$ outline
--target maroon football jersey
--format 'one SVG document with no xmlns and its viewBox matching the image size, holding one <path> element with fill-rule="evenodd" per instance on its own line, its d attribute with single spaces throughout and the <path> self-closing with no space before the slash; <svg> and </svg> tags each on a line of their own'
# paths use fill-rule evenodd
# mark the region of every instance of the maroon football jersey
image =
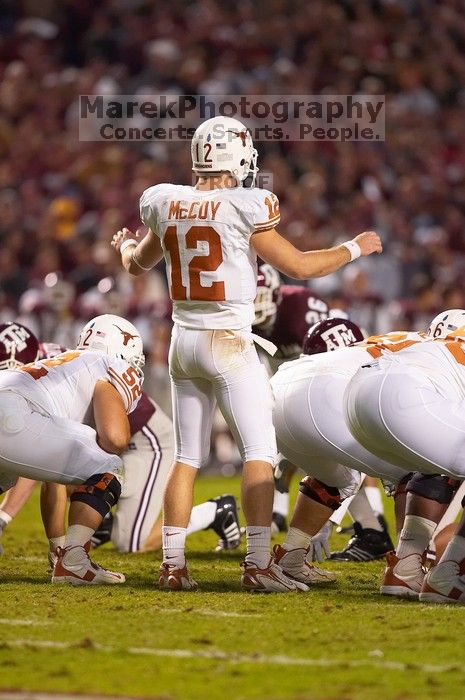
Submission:
<svg viewBox="0 0 465 700">
<path fill-rule="evenodd" d="M 301 286 L 284 285 L 280 287 L 281 299 L 278 304 L 275 322 L 272 328 L 264 331 L 254 327 L 254 332 L 266 338 L 276 345 L 278 349 L 274 359 L 284 359 L 289 360 L 298 357 L 302 351 L 302 342 L 309 328 L 319 321 L 328 319 L 329 306 L 309 289 Z"/>
</svg>

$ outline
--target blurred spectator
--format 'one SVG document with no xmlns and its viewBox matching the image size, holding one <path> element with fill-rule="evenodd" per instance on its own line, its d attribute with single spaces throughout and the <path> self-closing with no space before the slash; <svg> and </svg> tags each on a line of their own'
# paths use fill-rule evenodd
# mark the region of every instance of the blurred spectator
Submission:
<svg viewBox="0 0 465 700">
<path fill-rule="evenodd" d="M 0 315 L 20 313 L 39 329 L 42 340 L 60 342 L 97 309 L 120 309 L 140 326 L 155 368 L 166 356 L 168 301 L 161 268 L 143 282 L 128 280 L 107 243 L 121 225 L 138 228 L 138 198 L 145 187 L 162 181 L 191 182 L 189 144 L 115 144 L 79 142 L 76 124 L 78 94 L 149 92 L 301 94 L 370 92 L 387 95 L 387 134 L 385 143 L 258 143 L 261 170 L 271 170 L 282 209 L 281 231 L 300 248 L 324 247 L 370 227 L 379 230 L 387 247 L 383 259 L 364 261 L 314 285 L 371 332 L 384 332 L 397 325 L 419 327 L 442 307 L 465 305 L 465 23 L 462 0 L 360 0 L 308 0 L 224 3 L 219 0 L 175 0 L 171 3 L 75 0 L 6 3 L 0 22 Z M 60 310 L 46 293 L 65 284 L 71 285 L 73 297 Z"/>
</svg>

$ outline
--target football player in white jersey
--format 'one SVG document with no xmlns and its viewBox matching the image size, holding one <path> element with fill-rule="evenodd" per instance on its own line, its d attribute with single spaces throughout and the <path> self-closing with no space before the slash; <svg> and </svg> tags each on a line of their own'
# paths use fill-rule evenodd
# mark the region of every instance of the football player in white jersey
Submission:
<svg viewBox="0 0 465 700">
<path fill-rule="evenodd" d="M 254 187 L 257 156 L 250 134 L 241 122 L 227 117 L 216 117 L 201 124 L 195 132 L 191 146 L 193 170 L 197 177 L 196 186 L 160 184 L 146 190 L 141 197 L 141 219 L 150 228 L 142 241 L 125 228 L 114 235 L 113 245 L 121 254 L 123 267 L 132 274 L 141 274 L 165 257 L 173 310 L 174 326 L 170 350 L 170 370 L 176 442 L 175 460 L 165 493 L 163 540 L 164 559 L 160 572 L 160 588 L 169 590 L 194 589 L 198 586 L 189 575 L 184 554 L 186 529 L 192 505 L 193 487 L 197 470 L 208 460 L 213 412 L 217 403 L 237 443 L 244 465 L 242 479 L 242 505 L 246 521 L 247 554 L 243 565 L 242 586 L 245 590 L 288 592 L 300 587 L 285 576 L 270 556 L 271 519 L 273 496 L 273 464 L 277 453 L 271 415 L 272 404 L 269 384 L 259 360 L 251 331 L 257 287 L 257 255 L 290 277 L 302 279 L 329 274 L 357 257 L 383 250 L 376 232 L 365 232 L 344 244 L 327 250 L 300 252 L 275 231 L 280 219 L 278 198 L 271 192 Z M 243 181 L 252 174 L 252 187 L 243 188 Z"/>
<path fill-rule="evenodd" d="M 376 362 L 360 369 L 349 384 L 345 397 L 345 415 L 351 432 L 368 449 L 379 456 L 384 456 L 424 474 L 434 476 L 447 475 L 461 480 L 465 479 L 465 422 L 463 416 L 463 408 L 465 397 L 465 325 L 457 327 L 456 318 L 449 312 L 444 331 L 450 331 L 445 338 L 437 338 L 407 349 L 396 355 L 382 357 Z M 465 588 L 462 577 L 465 570 L 465 531 L 462 525 L 447 547 L 438 566 L 433 568 L 424 580 L 421 568 L 421 556 L 435 530 L 437 520 L 415 511 L 407 514 L 396 555 L 389 556 L 381 592 L 391 595 L 407 595 L 431 602 L 464 602 Z M 461 309 L 454 312 L 463 321 L 465 314 Z"/>
<path fill-rule="evenodd" d="M 122 492 L 114 510 L 109 512 L 91 539 L 92 545 L 97 546 L 110 540 L 119 552 L 151 551 L 161 548 L 161 509 L 166 479 L 173 459 L 174 439 L 171 421 L 154 401 L 142 392 L 138 405 L 128 416 L 130 426 L 131 438 L 128 448 L 122 455 L 124 474 Z M 68 350 L 56 343 L 40 343 L 29 329 L 18 323 L 0 324 L 0 369 L 17 369 L 38 359 L 51 359 Z M 212 499 L 193 508 L 188 529 L 189 534 L 204 529 L 212 529 L 220 538 L 218 549 L 232 549 L 240 544 L 240 532 L 235 498 L 229 494 Z M 41 511 L 49 543 L 49 558 L 51 563 L 56 560 L 55 552 L 57 547 L 62 547 L 65 539 L 65 517 L 67 502 L 67 487 L 61 484 L 43 482 L 41 492 Z M 0 505 L 0 554 L 4 553 L 1 542 L 3 532 L 29 499 L 37 482 L 21 476 L 15 485 L 7 491 Z"/>
<path fill-rule="evenodd" d="M 71 497 L 68 528 L 63 546 L 59 550 L 51 581 L 56 583 L 91 584 L 115 584 L 124 582 L 124 575 L 106 570 L 91 561 L 88 555 L 91 537 L 105 515 L 118 500 L 121 490 L 122 461 L 120 455 L 129 442 L 130 432 L 127 414 L 136 406 L 140 396 L 144 361 L 141 338 L 133 325 L 118 316 L 107 315 L 91 320 L 82 330 L 76 350 L 63 353 L 50 360 L 35 361 L 16 370 L 7 370 L 0 373 L 0 491 L 6 490 L 22 476 L 37 480 L 76 485 Z M 95 430 L 88 425 L 93 416 Z"/>
<path fill-rule="evenodd" d="M 312 540 L 343 500 L 355 493 L 360 486 L 362 473 L 384 478 L 395 483 L 401 481 L 408 472 L 374 456 L 355 441 L 346 426 L 343 413 L 343 393 L 350 379 L 360 366 L 387 351 L 394 351 L 423 339 L 421 335 L 414 333 L 391 333 L 384 336 L 373 336 L 365 340 L 358 326 L 349 320 L 333 318 L 317 323 L 309 332 L 303 346 L 305 354 L 296 360 L 283 364 L 271 380 L 275 401 L 273 417 L 277 436 L 278 447 L 283 455 L 307 474 L 300 483 L 300 491 L 284 546 L 275 545 L 275 557 L 288 575 L 301 581 L 315 578 L 319 571 L 308 565 L 306 559 Z M 379 545 L 381 556 L 387 551 L 383 541 Z M 378 532 L 368 532 L 374 542 Z"/>
</svg>

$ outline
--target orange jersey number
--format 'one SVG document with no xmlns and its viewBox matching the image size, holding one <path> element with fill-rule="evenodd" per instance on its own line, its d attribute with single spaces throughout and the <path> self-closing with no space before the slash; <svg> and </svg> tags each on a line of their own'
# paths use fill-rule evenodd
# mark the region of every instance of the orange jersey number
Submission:
<svg viewBox="0 0 465 700">
<path fill-rule="evenodd" d="M 130 367 L 127 371 L 122 374 L 122 378 L 126 384 L 128 388 L 130 388 L 133 400 L 137 399 L 141 394 L 140 382 L 140 378 L 137 371 L 134 367 Z"/>
<path fill-rule="evenodd" d="M 225 301 L 225 286 L 223 281 L 215 281 L 209 286 L 202 286 L 201 281 L 201 272 L 215 272 L 223 261 L 220 236 L 215 229 L 209 226 L 192 226 L 188 231 L 185 238 L 186 249 L 196 249 L 199 242 L 207 242 L 209 249 L 208 255 L 197 255 L 192 258 L 188 266 L 188 276 L 190 289 L 189 299 L 195 301 Z M 171 225 L 166 229 L 164 244 L 170 255 L 171 267 L 171 296 L 173 300 L 182 301 L 188 299 L 186 287 L 183 285 L 182 276 L 181 259 L 176 225 Z"/>
<path fill-rule="evenodd" d="M 48 369 L 46 368 L 56 367 L 71 361 L 80 355 L 79 351 L 70 351 L 63 353 L 52 359 L 42 360 L 40 366 L 37 367 L 35 363 L 31 363 L 19 368 L 20 370 L 28 373 L 33 379 L 38 380 L 48 374 Z"/>
</svg>

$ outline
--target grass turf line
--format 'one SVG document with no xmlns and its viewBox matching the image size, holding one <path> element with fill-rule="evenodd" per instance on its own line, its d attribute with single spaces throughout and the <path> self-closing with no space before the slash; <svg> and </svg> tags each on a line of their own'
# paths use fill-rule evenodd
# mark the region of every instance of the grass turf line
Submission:
<svg viewBox="0 0 465 700">
<path fill-rule="evenodd" d="M 198 592 L 177 594 L 158 592 L 155 583 L 160 555 L 119 555 L 107 546 L 94 553 L 97 561 L 127 574 L 127 584 L 108 588 L 52 587 L 46 572 L 46 545 L 40 528 L 37 495 L 4 535 L 5 556 L 0 559 L 0 688 L 56 692 L 93 693 L 179 700 L 243 700 L 247 698 L 351 700 L 399 700 L 439 698 L 449 700 L 463 697 L 464 674 L 460 641 L 465 621 L 465 609 L 448 606 L 435 607 L 381 597 L 378 590 L 384 563 L 326 565 L 340 573 L 337 584 L 304 594 L 258 596 L 240 592 L 239 585 L 241 551 L 215 555 L 212 551 L 217 538 L 209 531 L 188 538 L 189 555 L 192 571 L 202 588 Z M 197 503 L 223 492 L 239 493 L 239 480 L 204 478 L 197 483 Z M 346 538 L 334 536 L 334 548 L 344 544 Z M 12 619 L 26 624 L 9 624 Z"/>
</svg>

